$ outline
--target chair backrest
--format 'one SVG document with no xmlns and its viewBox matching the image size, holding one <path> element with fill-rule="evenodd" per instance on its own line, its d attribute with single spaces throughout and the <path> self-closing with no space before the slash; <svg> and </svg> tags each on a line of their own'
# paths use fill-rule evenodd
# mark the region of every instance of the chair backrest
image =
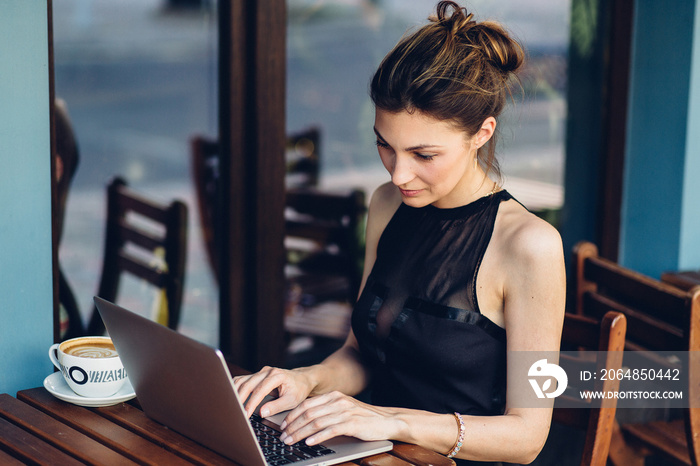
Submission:
<svg viewBox="0 0 700 466">
<path fill-rule="evenodd" d="M 286 172 L 286 186 L 290 188 L 313 187 L 318 185 L 320 169 L 320 129 L 316 127 L 310 127 L 308 128 L 288 135 L 285 146 Z"/>
<path fill-rule="evenodd" d="M 218 139 L 195 133 L 190 139 L 191 165 L 199 215 L 199 221 L 208 260 L 217 280 L 219 269 L 219 257 L 217 244 L 220 228 L 217 224 L 218 212 L 220 177 L 220 145 Z M 319 148 L 320 144 L 320 129 L 316 127 L 311 127 L 287 136 L 285 148 L 286 170 L 286 184 L 289 189 L 315 187 L 318 182 L 320 166 Z"/>
<path fill-rule="evenodd" d="M 661 274 L 661 281 L 672 285 L 683 290 L 688 291 L 695 287 L 700 285 L 700 271 L 690 270 L 683 271 L 665 272 Z"/>
<path fill-rule="evenodd" d="M 218 140 L 200 135 L 194 135 L 190 140 L 192 173 L 198 209 L 200 226 L 206 252 L 215 277 L 218 281 L 219 263 L 218 249 L 216 245 L 218 240 L 217 233 L 220 229 L 216 227 L 219 198 L 218 194 L 220 175 L 219 156 L 220 148 Z"/>
<path fill-rule="evenodd" d="M 310 188 L 287 189 L 285 218 L 286 246 L 289 262 L 298 265 L 302 270 L 325 275 L 341 275 L 347 277 L 350 285 L 347 289 L 347 298 L 351 303 L 356 299 L 361 277 L 360 261 L 362 249 L 359 239 L 359 231 L 366 209 L 364 192 L 358 189 L 343 191 L 331 192 Z M 311 249 L 304 243 L 295 243 L 295 240 L 305 240 L 313 244 Z"/>
<path fill-rule="evenodd" d="M 579 373 L 578 371 L 587 370 L 591 373 L 598 373 L 602 370 L 619 370 L 622 364 L 626 327 L 626 318 L 621 314 L 610 310 L 599 320 L 569 313 L 565 315 L 562 337 L 562 350 L 573 348 L 579 350 L 598 351 L 599 360 L 592 360 L 586 357 L 584 351 L 579 358 L 574 351 L 566 351 L 561 355 L 559 364 L 567 369 L 567 373 Z M 617 399 L 602 399 L 600 406 L 592 406 L 576 396 L 580 390 L 591 390 L 588 386 L 577 386 L 577 381 L 570 377 L 567 390 L 554 401 L 553 422 L 584 430 L 586 434 L 581 465 L 606 465 L 615 418 Z M 594 380 L 593 390 L 606 392 L 615 391 L 619 388 L 619 380 L 611 378 L 605 380 Z"/>
<path fill-rule="evenodd" d="M 659 351 L 683 353 L 687 352 L 692 359 L 694 352 L 700 351 L 700 287 L 685 291 L 631 270 L 599 256 L 597 247 L 589 242 L 579 242 L 574 249 L 574 281 L 573 285 L 576 313 L 597 317 L 611 309 L 622 313 L 627 317 L 627 332 L 625 350 L 650 352 Z M 700 408 L 684 409 L 689 454 L 695 464 L 700 464 Z M 690 362 L 687 367 L 688 386 L 683 388 L 687 391 L 687 400 L 700 400 L 700 367 Z M 659 357 L 650 363 L 672 367 L 674 363 Z"/>
<path fill-rule="evenodd" d="M 79 164 L 80 155 L 76 135 L 64 100 L 56 98 L 54 107 L 56 144 L 55 149 L 55 154 L 56 202 L 53 218 L 54 224 L 54 249 L 58 250 L 62 238 L 66 204 L 71 184 Z M 84 330 L 78 304 L 68 278 L 59 263 L 58 268 L 58 281 L 59 303 L 65 314 L 61 313 L 59 317 L 59 339 L 69 339 L 83 334 Z"/>
<path fill-rule="evenodd" d="M 187 207 L 183 202 L 176 200 L 165 206 L 148 199 L 130 190 L 123 179 L 115 178 L 109 185 L 107 191 L 107 211 L 103 263 L 99 287 L 98 296 L 113 302 L 117 300 L 120 281 L 123 274 L 127 273 L 144 280 L 156 287 L 165 291 L 168 313 L 167 326 L 175 330 L 178 325 L 183 292 L 186 259 L 187 227 Z M 94 310 L 88 328 L 88 335 L 102 334 L 105 329 L 98 312 Z"/>
</svg>

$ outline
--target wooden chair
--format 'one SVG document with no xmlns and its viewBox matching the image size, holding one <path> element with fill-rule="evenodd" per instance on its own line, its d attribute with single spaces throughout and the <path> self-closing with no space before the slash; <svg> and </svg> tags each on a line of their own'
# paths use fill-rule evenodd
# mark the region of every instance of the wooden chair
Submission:
<svg viewBox="0 0 700 466">
<path fill-rule="evenodd" d="M 285 242 L 288 257 L 286 273 L 291 304 L 288 308 L 286 326 L 289 331 L 343 339 L 347 334 L 350 311 L 341 309 L 336 323 L 332 323 L 334 311 L 329 310 L 326 318 L 320 318 L 323 314 L 311 310 L 320 304 L 333 301 L 345 303 L 346 307 L 356 299 L 361 279 L 361 268 L 362 246 L 360 241 L 362 220 L 366 211 L 364 191 L 352 190 L 344 192 L 330 192 L 309 188 L 287 190 L 285 220 L 286 235 Z M 294 312 L 297 305 L 305 312 Z"/>
<path fill-rule="evenodd" d="M 662 273 L 661 280 L 683 290 L 688 291 L 697 286 L 700 286 L 700 271 L 686 270 L 687 271 L 667 272 Z"/>
<path fill-rule="evenodd" d="M 116 177 L 108 186 L 107 195 L 107 213 L 103 264 L 98 295 L 112 302 L 116 301 L 122 275 L 127 273 L 146 281 L 155 287 L 164 290 L 167 304 L 167 326 L 176 330 L 179 320 L 183 293 L 187 245 L 187 208 L 185 204 L 176 200 L 167 205 L 162 205 L 137 194 L 128 188 L 125 181 Z M 104 324 L 98 312 L 94 308 L 88 327 L 88 334 L 95 335 L 105 333 Z"/>
<path fill-rule="evenodd" d="M 208 261 L 217 280 L 219 275 L 219 258 L 218 249 L 216 245 L 218 240 L 217 233 L 221 229 L 216 227 L 219 198 L 218 188 L 220 175 L 219 160 L 220 149 L 218 140 L 201 135 L 195 135 L 190 138 L 191 160 L 191 167 L 198 208 L 200 228 Z"/>
<path fill-rule="evenodd" d="M 633 271 L 598 256 L 597 246 L 588 242 L 581 242 L 574 247 L 574 276 L 573 285 L 575 313 L 597 317 L 611 309 L 622 313 L 627 317 L 627 333 L 625 347 L 626 351 L 660 351 L 692 354 L 700 349 L 700 287 L 685 291 Z M 614 434 L 610 457 L 613 464 L 624 465 L 644 464 L 644 457 L 652 454 L 657 455 L 674 464 L 700 465 L 700 408 L 683 408 L 683 419 L 621 424 Z M 688 382 L 683 396 L 693 403 L 700 399 L 700 366 L 690 363 L 685 368 Z M 650 361 L 650 364 L 665 364 L 669 367 L 676 367 L 665 359 Z"/>
<path fill-rule="evenodd" d="M 286 171 L 285 183 L 288 188 L 316 187 L 318 183 L 320 171 L 320 129 L 317 127 L 310 127 L 303 130 L 287 135 L 285 147 Z"/>
<path fill-rule="evenodd" d="M 600 321 L 595 319 L 568 313 L 565 316 L 562 338 L 562 351 L 559 363 L 569 374 L 578 374 L 582 369 L 598 374 L 602 369 L 616 370 L 622 367 L 622 362 L 626 328 L 626 320 L 623 314 L 611 311 L 605 314 Z M 585 441 L 580 466 L 605 466 L 607 461 L 615 419 L 617 399 L 603 399 L 600 405 L 592 405 L 580 399 L 579 390 L 616 391 L 619 387 L 619 381 L 614 379 L 602 380 L 595 380 L 591 386 L 578 385 L 576 380 L 570 377 L 567 390 L 555 400 L 552 423 L 567 426 L 585 431 Z M 603 352 L 598 360 L 591 360 L 589 356 L 595 351 Z M 583 350 L 580 357 L 576 354 L 578 350 Z"/>
<path fill-rule="evenodd" d="M 53 218 L 54 224 L 54 247 L 57 251 L 61 242 L 67 201 L 72 181 L 77 171 L 80 159 L 80 154 L 77 139 L 65 101 L 57 97 L 54 106 L 55 128 L 55 137 L 56 141 L 54 157 L 56 198 L 55 210 Z M 80 311 L 73 290 L 63 269 L 58 263 L 58 281 L 59 303 L 61 311 L 59 319 L 59 337 L 63 340 L 79 336 L 84 333 Z"/>
<path fill-rule="evenodd" d="M 330 192 L 315 188 L 319 173 L 319 150 L 320 130 L 313 127 L 287 136 L 286 147 L 287 172 L 286 181 L 287 188 L 285 213 L 287 261 L 286 271 L 288 295 L 285 326 L 290 333 L 343 339 L 347 333 L 349 322 L 349 305 L 356 299 L 361 278 L 362 245 L 359 239 L 362 220 L 366 210 L 364 192 L 357 190 Z M 216 209 L 219 174 L 219 142 L 215 139 L 195 134 L 190 140 L 193 174 L 199 209 L 200 224 L 209 260 L 216 276 L 218 276 Z"/>
<path fill-rule="evenodd" d="M 199 221 L 206 253 L 215 277 L 218 281 L 219 266 L 218 261 L 219 257 L 217 243 L 220 229 L 217 225 L 219 196 L 220 163 L 219 159 L 220 147 L 218 139 L 195 133 L 190 139 L 191 168 L 199 215 Z M 287 135 L 285 148 L 286 168 L 286 178 L 285 182 L 288 188 L 311 188 L 317 185 L 319 176 L 320 162 L 319 148 L 320 144 L 320 129 L 315 126 Z"/>
</svg>

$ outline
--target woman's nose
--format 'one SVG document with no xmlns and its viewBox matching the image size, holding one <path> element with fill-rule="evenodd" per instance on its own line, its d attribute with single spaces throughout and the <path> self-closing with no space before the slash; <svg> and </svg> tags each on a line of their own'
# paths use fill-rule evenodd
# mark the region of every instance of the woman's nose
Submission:
<svg viewBox="0 0 700 466">
<path fill-rule="evenodd" d="M 412 169 L 410 157 L 401 154 L 397 154 L 394 159 L 394 163 L 391 172 L 391 179 L 393 184 L 397 186 L 401 186 L 411 181 L 415 176 Z"/>
</svg>

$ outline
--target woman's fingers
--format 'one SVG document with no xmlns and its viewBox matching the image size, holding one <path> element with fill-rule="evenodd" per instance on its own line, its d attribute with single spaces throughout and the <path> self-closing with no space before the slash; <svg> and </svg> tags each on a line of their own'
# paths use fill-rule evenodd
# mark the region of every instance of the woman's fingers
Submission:
<svg viewBox="0 0 700 466">
<path fill-rule="evenodd" d="M 283 382 L 280 376 L 273 368 L 265 367 L 260 372 L 247 376 L 238 377 L 234 379 L 234 385 L 238 393 L 240 398 L 244 403 L 247 415 L 250 416 L 267 395 L 276 391 Z"/>
<path fill-rule="evenodd" d="M 391 413 L 385 409 L 368 405 L 339 392 L 332 392 L 322 395 L 307 398 L 311 390 L 310 380 L 301 372 L 265 367 L 258 373 L 234 378 L 234 385 L 245 405 L 246 413 L 250 416 L 267 395 L 273 392 L 277 392 L 278 398 L 263 404 L 260 408 L 261 416 L 268 417 L 283 411 L 290 410 L 281 426 L 283 431 L 281 438 L 288 445 L 304 440 L 311 445 L 324 442 L 331 438 L 343 435 L 348 435 L 367 440 L 373 440 L 387 438 L 387 432 L 391 430 Z"/>
<path fill-rule="evenodd" d="M 331 438 L 342 435 L 348 435 L 361 438 L 366 431 L 371 428 L 370 423 L 377 419 L 376 414 L 367 409 L 364 404 L 352 398 L 337 392 L 333 392 L 325 395 L 309 398 L 288 414 L 282 426 L 284 432 L 281 438 L 285 443 L 291 444 L 306 439 L 307 444 L 314 444 L 321 443 Z"/>
<path fill-rule="evenodd" d="M 261 417 L 267 417 L 272 416 L 281 412 L 289 410 L 295 407 L 299 404 L 299 400 L 296 394 L 290 391 L 286 391 L 283 395 L 280 391 L 279 397 L 266 403 L 261 406 L 260 413 Z M 282 388 L 278 389 L 282 391 Z"/>
<path fill-rule="evenodd" d="M 269 367 L 265 367 L 255 374 L 234 378 L 234 385 L 244 403 L 247 415 L 250 416 L 269 394 L 276 394 L 278 398 L 261 406 L 261 416 L 267 417 L 295 407 L 309 394 L 299 375 L 291 371 Z"/>
</svg>

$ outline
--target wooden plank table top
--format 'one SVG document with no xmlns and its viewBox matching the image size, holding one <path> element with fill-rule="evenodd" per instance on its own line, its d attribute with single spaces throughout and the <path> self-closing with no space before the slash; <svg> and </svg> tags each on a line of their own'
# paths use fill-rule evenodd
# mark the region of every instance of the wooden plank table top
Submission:
<svg viewBox="0 0 700 466">
<path fill-rule="evenodd" d="M 0 394 L 0 464 L 59 464 L 63 465 L 82 464 L 166 464 L 231 465 L 235 463 L 192 440 L 148 418 L 141 409 L 137 399 L 107 407 L 90 408 L 74 405 L 55 398 L 44 387 L 19 391 L 16 397 L 7 394 Z M 421 466 L 454 466 L 454 462 L 442 455 L 414 445 L 396 443 L 392 451 L 343 464 L 347 466 L 403 466 L 410 464 Z"/>
</svg>

